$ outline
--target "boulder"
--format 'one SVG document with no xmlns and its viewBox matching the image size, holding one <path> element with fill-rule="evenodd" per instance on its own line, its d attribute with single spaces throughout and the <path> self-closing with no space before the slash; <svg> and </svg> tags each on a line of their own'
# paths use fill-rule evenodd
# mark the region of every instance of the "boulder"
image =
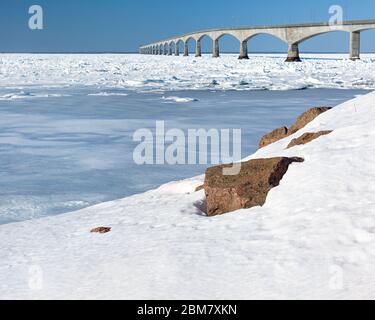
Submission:
<svg viewBox="0 0 375 320">
<path fill-rule="evenodd" d="M 273 131 L 263 136 L 259 144 L 259 147 L 262 148 L 266 146 L 282 139 L 288 136 L 288 129 L 287 127 L 284 127 L 276 129 Z"/>
<path fill-rule="evenodd" d="M 332 130 L 330 131 L 322 131 L 315 133 L 306 133 L 304 134 L 300 137 L 292 140 L 288 146 L 288 149 L 298 145 L 303 145 L 308 143 L 322 136 L 327 135 L 333 132 Z"/>
<path fill-rule="evenodd" d="M 333 108 L 327 107 L 317 107 L 308 110 L 298 117 L 295 123 L 289 128 L 288 133 L 290 136 L 306 126 L 307 124 L 311 122 L 320 115 L 328 111 Z"/>
<path fill-rule="evenodd" d="M 99 228 L 95 228 L 90 231 L 92 233 L 96 233 L 103 234 L 107 233 L 111 231 L 111 228 L 107 227 L 97 227 Z"/>
<path fill-rule="evenodd" d="M 287 171 L 291 163 L 305 161 L 301 158 L 297 158 L 277 157 L 279 158 L 261 159 L 257 159 L 242 163 L 240 175 L 232 176 L 223 175 L 223 169 L 229 166 L 225 165 L 213 167 L 207 170 L 204 188 L 205 188 L 207 213 L 208 216 L 214 216 L 242 209 L 251 208 L 257 206 L 264 206 L 267 196 L 270 190 L 278 185 Z"/>
<path fill-rule="evenodd" d="M 331 109 L 332 108 L 326 107 L 317 107 L 308 110 L 298 117 L 296 121 L 290 128 L 284 127 L 277 129 L 263 136 L 259 144 L 259 147 L 262 148 L 268 145 L 285 138 L 293 134 L 303 128 L 321 114 Z"/>
</svg>

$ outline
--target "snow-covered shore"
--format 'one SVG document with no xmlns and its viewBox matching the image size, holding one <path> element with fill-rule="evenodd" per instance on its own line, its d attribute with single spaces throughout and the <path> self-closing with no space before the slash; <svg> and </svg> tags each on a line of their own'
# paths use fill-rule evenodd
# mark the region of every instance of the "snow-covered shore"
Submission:
<svg viewBox="0 0 375 320">
<path fill-rule="evenodd" d="M 305 158 L 303 165 L 291 166 L 280 186 L 271 191 L 264 208 L 255 208 L 213 218 L 206 218 L 198 208 L 205 194 L 193 191 L 202 183 L 203 176 L 162 186 L 157 190 L 60 216 L 0 226 L 0 298 L 58 299 L 62 298 L 179 299 L 324 298 L 375 298 L 375 281 L 373 275 L 375 264 L 375 169 L 374 161 L 375 147 L 375 92 L 343 104 L 322 115 L 296 134 L 260 150 L 249 158 L 280 156 L 299 156 Z M 290 140 L 303 133 L 334 129 L 332 134 L 305 145 L 285 150 Z M 91 234 L 89 230 L 99 226 L 112 227 L 112 231 L 104 235 Z"/>
<path fill-rule="evenodd" d="M 349 60 L 347 55 L 341 54 L 304 54 L 302 63 L 285 63 L 285 54 L 251 55 L 250 60 L 240 61 L 235 54 L 224 54 L 218 59 L 212 59 L 209 54 L 201 58 L 189 57 L 174 57 L 122 54 L 124 55 L 98 54 L 89 55 L 79 54 L 68 55 L 34 54 L 0 54 L 0 88 L 13 89 L 17 91 L 3 94 L 0 99 L 11 99 L 28 98 L 22 91 L 24 86 L 34 86 L 56 87 L 84 85 L 88 85 L 137 90 L 189 90 L 200 89 L 243 90 L 285 90 L 310 88 L 375 89 L 375 54 L 362 54 L 362 60 L 354 62 Z"/>
</svg>

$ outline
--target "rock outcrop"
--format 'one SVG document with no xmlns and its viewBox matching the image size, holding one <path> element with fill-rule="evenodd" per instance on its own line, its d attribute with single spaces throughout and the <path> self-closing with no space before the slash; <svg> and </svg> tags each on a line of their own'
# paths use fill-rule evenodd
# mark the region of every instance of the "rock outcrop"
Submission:
<svg viewBox="0 0 375 320">
<path fill-rule="evenodd" d="M 279 185 L 280 182 L 291 164 L 295 162 L 304 162 L 302 158 L 297 158 L 277 157 L 279 158 L 261 159 L 257 159 L 242 163 L 240 175 L 230 176 L 223 175 L 223 171 L 228 165 L 217 166 L 207 169 L 204 187 L 205 188 L 207 213 L 209 217 L 247 208 L 264 205 L 268 194 L 271 189 Z"/>
<path fill-rule="evenodd" d="M 107 227 L 97 227 L 99 228 L 95 228 L 90 231 L 92 233 L 96 233 L 103 234 L 107 233 L 111 231 L 111 228 Z"/>
<path fill-rule="evenodd" d="M 306 133 L 304 134 L 300 137 L 292 140 L 288 146 L 288 149 L 298 145 L 303 145 L 308 143 L 322 136 L 327 135 L 333 132 L 332 130 L 330 131 L 322 131 L 315 133 Z"/>
<path fill-rule="evenodd" d="M 262 148 L 268 145 L 287 137 L 288 135 L 288 129 L 287 127 L 284 127 L 276 129 L 273 131 L 263 136 L 259 144 L 259 147 Z"/>
<path fill-rule="evenodd" d="M 275 130 L 263 136 L 259 144 L 259 147 L 262 148 L 268 145 L 285 138 L 295 133 L 306 126 L 306 125 L 312 121 L 321 114 L 331 109 L 332 108 L 326 107 L 317 107 L 308 110 L 298 117 L 296 121 L 290 128 L 284 127 Z"/>
<path fill-rule="evenodd" d="M 333 108 L 327 107 L 317 107 L 308 110 L 298 117 L 295 123 L 289 128 L 288 133 L 290 136 L 306 126 L 307 124 L 311 122 L 320 115 L 332 109 Z"/>
</svg>

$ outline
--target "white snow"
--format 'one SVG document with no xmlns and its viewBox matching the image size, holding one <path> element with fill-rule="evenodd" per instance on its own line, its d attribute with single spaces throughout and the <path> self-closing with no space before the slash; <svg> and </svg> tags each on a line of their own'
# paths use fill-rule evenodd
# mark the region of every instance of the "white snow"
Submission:
<svg viewBox="0 0 375 320">
<path fill-rule="evenodd" d="M 106 87 L 137 90 L 175 90 L 198 89 L 247 90 L 282 90 L 312 88 L 352 88 L 375 89 L 375 54 L 363 54 L 361 61 L 352 62 L 348 59 L 348 55 L 340 54 L 304 54 L 302 63 L 285 63 L 285 54 L 251 55 L 249 60 L 238 60 L 236 54 L 224 54 L 218 59 L 212 59 L 209 55 L 205 55 L 201 58 L 190 57 L 160 56 L 121 54 L 66 55 L 1 54 L 0 59 L 0 87 L 9 88 L 27 86 L 61 87 L 78 85 L 87 86 L 92 85 Z"/>
<path fill-rule="evenodd" d="M 375 110 L 375 92 L 347 102 L 320 116 L 305 128 L 294 135 L 258 151 L 251 158 L 278 156 L 298 156 L 306 158 L 303 164 L 293 164 L 279 186 L 271 191 L 264 206 L 212 218 L 206 218 L 199 208 L 204 198 L 203 192 L 193 192 L 203 182 L 203 176 L 162 186 L 157 190 L 60 216 L 0 226 L 0 298 L 59 299 L 63 298 L 174 299 L 251 299 L 274 298 L 327 299 L 336 298 L 375 299 L 375 280 L 373 274 L 375 263 Z M 286 150 L 289 141 L 305 132 L 332 129 L 333 133 L 305 145 Z M 112 231 L 106 235 L 90 234 L 90 229 L 99 226 L 112 227 Z M 348 65 L 348 75 L 354 70 L 349 62 L 328 61 L 327 63 Z M 289 65 L 291 71 L 305 68 L 303 63 L 300 67 Z M 365 68 L 363 76 L 369 75 L 371 68 Z M 146 57 L 151 61 L 162 59 Z M 371 63 L 361 62 L 369 67 Z M 316 62 L 306 62 L 310 66 Z"/>
</svg>

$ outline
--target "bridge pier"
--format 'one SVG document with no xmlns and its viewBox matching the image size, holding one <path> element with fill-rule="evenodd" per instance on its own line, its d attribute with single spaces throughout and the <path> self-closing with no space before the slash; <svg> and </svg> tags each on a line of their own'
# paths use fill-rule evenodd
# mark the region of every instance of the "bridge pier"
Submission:
<svg viewBox="0 0 375 320">
<path fill-rule="evenodd" d="M 247 41 L 242 41 L 240 45 L 240 54 L 239 58 L 240 60 L 243 59 L 249 59 L 248 52 Z"/>
<path fill-rule="evenodd" d="M 168 55 L 171 56 L 173 55 L 172 49 L 172 46 L 170 45 L 169 44 Z"/>
<path fill-rule="evenodd" d="M 350 35 L 350 59 L 354 61 L 360 59 L 360 33 L 359 31 L 357 32 L 351 32 Z"/>
<path fill-rule="evenodd" d="M 213 39 L 213 53 L 212 57 L 214 58 L 218 58 L 220 55 L 219 43 L 219 39 L 215 39 L 214 41 Z"/>
<path fill-rule="evenodd" d="M 201 41 L 199 40 L 197 40 L 196 43 L 195 57 L 200 57 L 202 56 L 201 47 Z"/>
<path fill-rule="evenodd" d="M 187 41 L 184 43 L 184 55 L 185 57 L 189 56 L 189 45 Z"/>
<path fill-rule="evenodd" d="M 175 56 L 179 56 L 180 55 L 179 48 L 179 42 L 176 42 L 175 47 Z"/>
<path fill-rule="evenodd" d="M 288 44 L 288 56 L 286 60 L 286 62 L 301 62 L 300 56 L 299 53 L 299 45 L 295 43 L 293 44 Z"/>
</svg>

